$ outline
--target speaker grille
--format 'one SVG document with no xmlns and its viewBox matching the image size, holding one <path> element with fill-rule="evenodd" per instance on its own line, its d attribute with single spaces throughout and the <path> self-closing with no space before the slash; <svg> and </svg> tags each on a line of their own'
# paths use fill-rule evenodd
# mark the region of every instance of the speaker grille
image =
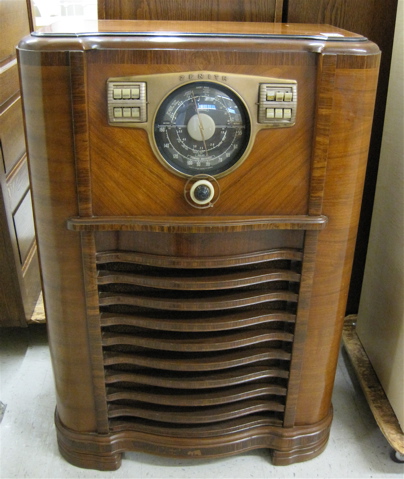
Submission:
<svg viewBox="0 0 404 479">
<path fill-rule="evenodd" d="M 255 425 L 281 425 L 283 420 L 299 289 L 302 254 L 299 250 L 285 248 L 251 255 L 211 258 L 181 258 L 116 251 L 97 253 L 98 285 L 109 422 L 111 431 L 132 429 L 184 437 L 205 437 L 233 432 Z"/>
</svg>

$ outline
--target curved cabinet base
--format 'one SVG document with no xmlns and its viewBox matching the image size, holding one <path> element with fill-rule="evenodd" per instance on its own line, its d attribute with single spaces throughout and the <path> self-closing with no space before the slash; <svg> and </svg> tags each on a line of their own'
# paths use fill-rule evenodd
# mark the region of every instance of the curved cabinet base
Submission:
<svg viewBox="0 0 404 479">
<path fill-rule="evenodd" d="M 59 450 L 66 460 L 77 467 L 102 470 L 117 470 L 121 464 L 121 454 L 127 451 L 139 451 L 164 456 L 183 458 L 208 458 L 228 456 L 253 449 L 268 448 L 272 450 L 272 465 L 287 465 L 312 459 L 318 455 L 324 450 L 328 440 L 332 418 L 332 409 L 325 419 L 313 425 L 285 428 L 273 426 L 252 428 L 245 432 L 208 439 L 194 439 L 157 436 L 143 432 L 127 431 L 111 434 L 82 433 L 76 432 L 64 427 L 56 413 L 55 420 L 57 431 Z"/>
</svg>

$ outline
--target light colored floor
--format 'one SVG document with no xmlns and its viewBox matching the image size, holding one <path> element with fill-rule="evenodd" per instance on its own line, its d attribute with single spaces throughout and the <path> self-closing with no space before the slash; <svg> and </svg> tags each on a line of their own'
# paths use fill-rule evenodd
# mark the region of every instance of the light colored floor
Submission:
<svg viewBox="0 0 404 479">
<path fill-rule="evenodd" d="M 119 471 L 103 472 L 80 469 L 68 464 L 58 453 L 53 422 L 55 399 L 51 366 L 44 325 L 32 325 L 27 330 L 17 329 L 0 329 L 0 401 L 7 406 L 0 427 L 0 478 L 118 478 L 135 479 L 152 478 L 159 479 L 174 478 L 178 479 L 209 478 L 365 478 L 404 478 L 404 465 L 391 460 L 391 449 L 375 423 L 347 359 L 341 353 L 333 397 L 334 419 L 327 448 L 319 457 L 305 463 L 281 467 L 271 466 L 268 450 L 259 450 L 220 460 L 176 460 L 156 457 L 139 453 L 126 453 Z"/>
</svg>

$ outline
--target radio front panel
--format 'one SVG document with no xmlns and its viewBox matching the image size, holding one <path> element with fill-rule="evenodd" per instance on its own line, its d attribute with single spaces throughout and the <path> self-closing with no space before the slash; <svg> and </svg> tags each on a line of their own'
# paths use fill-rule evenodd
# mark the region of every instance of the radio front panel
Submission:
<svg viewBox="0 0 404 479">
<path fill-rule="evenodd" d="M 280 54 L 262 54 L 262 64 L 254 68 L 260 75 L 245 74 L 249 65 L 223 64 L 212 70 L 186 70 L 186 65 L 154 65 L 152 52 L 150 65 L 137 64 L 135 52 L 130 56 L 132 63 L 117 52 L 109 53 L 107 63 L 102 52 L 94 52 L 94 58 L 88 69 L 90 102 L 99 106 L 96 110 L 90 109 L 90 133 L 96 139 L 97 151 L 91 151 L 91 163 L 93 210 L 96 215 L 123 215 L 162 214 L 169 210 L 178 215 L 194 215 L 197 208 L 202 215 L 308 214 L 307 200 L 310 180 L 316 73 L 315 56 L 298 54 L 289 64 L 276 67 L 280 60 Z M 198 200 L 190 191 L 195 183 L 202 180 L 196 191 L 206 195 Z M 142 202 L 132 200 L 137 189 L 142 190 Z M 140 184 L 136 183 L 140 170 L 146 180 Z M 115 178 L 107 186 L 103 179 L 109 177 Z M 195 53 L 191 56 L 195 62 L 199 55 Z M 160 73 L 174 70 L 178 73 Z"/>
<path fill-rule="evenodd" d="M 139 451 L 179 458 L 213 458 L 258 448 L 270 448 L 274 465 L 286 465 L 318 456 L 327 444 L 332 418 L 331 395 L 339 348 L 363 186 L 380 54 L 377 46 L 360 36 L 330 26 L 179 22 L 168 33 L 166 22 L 99 22 L 105 30 L 92 33 L 37 33 L 20 43 L 19 56 L 33 200 L 51 352 L 58 398 L 55 419 L 60 453 L 78 467 L 112 470 L 119 467 L 123 451 Z"/>
<path fill-rule="evenodd" d="M 260 129 L 267 128 L 291 127 L 295 123 L 297 103 L 297 88 L 296 81 L 260 77 L 209 72 L 188 72 L 179 74 L 158 74 L 145 77 L 139 76 L 109 79 L 107 83 L 108 111 L 108 120 L 110 125 L 146 129 L 150 143 L 157 158 L 170 169 L 179 175 L 190 176 L 201 174 L 208 174 L 217 177 L 230 173 L 234 169 L 247 157 L 253 145 L 255 136 Z"/>
</svg>

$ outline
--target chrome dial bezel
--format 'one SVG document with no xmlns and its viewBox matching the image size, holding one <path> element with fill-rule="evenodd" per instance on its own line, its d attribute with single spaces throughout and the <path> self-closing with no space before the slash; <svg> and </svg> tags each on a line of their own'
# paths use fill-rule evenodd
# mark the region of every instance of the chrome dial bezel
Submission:
<svg viewBox="0 0 404 479">
<path fill-rule="evenodd" d="M 229 173 L 239 166 L 245 159 L 250 149 L 252 140 L 251 129 L 251 117 L 248 107 L 238 93 L 226 85 L 211 81 L 195 81 L 186 83 L 172 90 L 163 98 L 156 111 L 153 121 L 153 143 L 155 152 L 162 163 L 177 174 L 188 177 L 203 174 L 219 177 Z"/>
</svg>

